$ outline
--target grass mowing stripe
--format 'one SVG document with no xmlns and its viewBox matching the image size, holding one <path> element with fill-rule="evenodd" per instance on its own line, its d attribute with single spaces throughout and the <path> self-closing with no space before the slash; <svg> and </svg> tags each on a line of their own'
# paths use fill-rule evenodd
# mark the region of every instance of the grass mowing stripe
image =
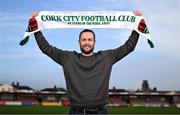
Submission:
<svg viewBox="0 0 180 115">
<path fill-rule="evenodd" d="M 69 110 L 69 107 L 65 107 L 61 106 L 62 107 L 54 106 L 0 106 L 0 114 L 67 114 Z M 176 108 L 129 108 L 113 107 L 108 107 L 108 113 L 111 114 L 180 114 L 180 109 Z"/>
<path fill-rule="evenodd" d="M 21 114 L 51 114 L 51 113 L 55 114 L 58 113 L 56 114 L 60 113 L 64 114 L 68 113 L 69 109 L 70 108 L 66 107 L 61 106 L 63 107 L 53 106 L 0 106 L 0 115 L 1 113 L 8 114 L 14 114 L 12 113 Z"/>
<path fill-rule="evenodd" d="M 116 113 L 125 114 L 180 114 L 180 109 L 174 108 L 124 108 L 114 107 L 110 107 L 112 108 L 108 108 L 108 112 L 111 114 L 118 114 Z"/>
</svg>

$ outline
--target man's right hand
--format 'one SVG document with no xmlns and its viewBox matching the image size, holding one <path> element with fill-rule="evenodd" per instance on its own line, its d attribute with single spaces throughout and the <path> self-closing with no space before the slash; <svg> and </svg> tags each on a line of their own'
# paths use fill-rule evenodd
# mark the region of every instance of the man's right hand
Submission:
<svg viewBox="0 0 180 115">
<path fill-rule="evenodd" d="M 35 12 L 31 14 L 31 18 L 35 18 L 35 17 L 39 15 L 37 14 L 39 13 Z"/>
<path fill-rule="evenodd" d="M 36 20 L 35 17 L 38 16 L 38 13 L 32 13 L 31 17 L 29 21 L 29 26 L 30 32 L 34 31 L 38 29 L 38 25 Z"/>
</svg>

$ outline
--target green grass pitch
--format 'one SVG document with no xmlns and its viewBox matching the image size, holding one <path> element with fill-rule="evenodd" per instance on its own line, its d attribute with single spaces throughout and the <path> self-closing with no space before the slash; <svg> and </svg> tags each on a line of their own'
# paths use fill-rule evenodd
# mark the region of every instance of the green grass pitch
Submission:
<svg viewBox="0 0 180 115">
<path fill-rule="evenodd" d="M 0 114 L 68 114 L 69 108 L 70 107 L 65 107 L 49 106 L 0 106 Z M 111 114 L 180 114 L 180 108 L 134 108 L 118 107 L 108 107 L 108 113 Z"/>
</svg>

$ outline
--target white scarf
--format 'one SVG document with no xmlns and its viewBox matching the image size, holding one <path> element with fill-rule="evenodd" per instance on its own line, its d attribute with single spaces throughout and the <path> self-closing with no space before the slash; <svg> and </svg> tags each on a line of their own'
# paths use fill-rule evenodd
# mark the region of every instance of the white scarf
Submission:
<svg viewBox="0 0 180 115">
<path fill-rule="evenodd" d="M 140 22 L 144 21 L 143 17 L 141 16 L 135 16 L 133 12 L 125 11 L 42 11 L 37 14 L 39 15 L 35 17 L 36 21 L 37 21 L 38 27 L 36 30 L 32 31 L 29 30 L 31 29 L 27 29 L 25 33 L 23 38 L 27 38 L 23 40 L 20 43 L 20 45 L 24 45 L 28 40 L 29 39 L 28 36 L 35 33 L 36 32 L 44 29 L 63 28 L 125 28 L 134 30 L 145 37 L 148 41 L 151 47 L 155 47 L 154 46 L 150 39 L 150 35 L 148 30 L 146 26 L 146 29 L 143 31 L 139 30 L 138 27 Z"/>
</svg>

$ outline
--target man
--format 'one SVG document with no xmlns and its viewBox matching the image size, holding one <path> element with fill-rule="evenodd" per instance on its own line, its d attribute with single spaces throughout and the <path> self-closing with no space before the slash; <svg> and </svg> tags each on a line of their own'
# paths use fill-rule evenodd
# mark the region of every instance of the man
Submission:
<svg viewBox="0 0 180 115">
<path fill-rule="evenodd" d="M 96 53 L 93 52 L 96 40 L 95 33 L 89 29 L 84 29 L 79 35 L 79 42 L 81 53 L 77 53 L 76 51 L 67 51 L 51 46 L 46 40 L 43 35 L 40 31 L 34 34 L 38 45 L 42 52 L 48 56 L 57 63 L 63 67 L 65 79 L 66 80 L 67 92 L 71 105 L 70 114 L 107 114 L 106 106 L 107 102 L 108 91 L 110 75 L 113 64 L 114 64 L 133 51 L 137 43 L 139 36 L 137 32 L 133 30 L 129 38 L 125 43 L 125 44 L 115 49 L 110 50 L 100 51 Z M 37 28 L 37 24 L 34 17 L 38 14 L 33 14 L 30 20 L 29 25 L 30 29 Z M 141 12 L 135 12 L 136 15 L 141 15 Z"/>
</svg>

